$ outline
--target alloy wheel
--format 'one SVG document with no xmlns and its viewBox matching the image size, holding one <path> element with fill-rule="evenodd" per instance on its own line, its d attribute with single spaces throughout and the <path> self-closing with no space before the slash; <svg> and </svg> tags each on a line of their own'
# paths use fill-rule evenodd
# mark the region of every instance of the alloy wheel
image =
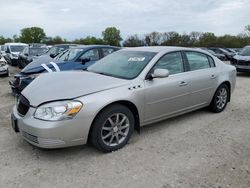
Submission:
<svg viewBox="0 0 250 188">
<path fill-rule="evenodd" d="M 124 114 L 120 113 L 117 113 L 113 114 L 109 117 L 107 119 L 103 125 L 102 127 L 101 134 L 102 141 L 108 146 L 112 146 L 112 147 L 116 146 L 120 144 L 125 140 L 128 135 L 130 126 L 130 123 L 128 117 Z"/>
</svg>

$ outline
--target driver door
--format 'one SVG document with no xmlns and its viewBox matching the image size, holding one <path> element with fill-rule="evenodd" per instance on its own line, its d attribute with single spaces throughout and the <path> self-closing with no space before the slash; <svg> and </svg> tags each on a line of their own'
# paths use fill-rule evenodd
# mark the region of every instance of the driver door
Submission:
<svg viewBox="0 0 250 188">
<path fill-rule="evenodd" d="M 185 110 L 188 106 L 189 95 L 187 82 L 185 79 L 185 74 L 184 65 L 181 52 L 173 52 L 165 55 L 159 60 L 153 68 L 153 70 L 157 68 L 168 69 L 170 73 L 169 77 L 163 78 L 156 78 L 149 80 L 145 80 L 145 122 L 148 122 L 160 119 L 164 119 L 164 118 L 181 112 Z"/>
</svg>

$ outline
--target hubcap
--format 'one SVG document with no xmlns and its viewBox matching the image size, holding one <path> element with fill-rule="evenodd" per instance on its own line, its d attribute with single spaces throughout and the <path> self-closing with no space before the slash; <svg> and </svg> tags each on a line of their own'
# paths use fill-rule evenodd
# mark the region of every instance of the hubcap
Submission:
<svg viewBox="0 0 250 188">
<path fill-rule="evenodd" d="M 116 113 L 112 115 L 105 121 L 105 122 L 102 127 L 101 136 L 104 143 L 109 146 L 116 146 L 122 143 L 126 138 L 128 134 L 130 125 L 128 117 L 124 114 L 120 113 Z"/>
<path fill-rule="evenodd" d="M 216 101 L 217 108 L 221 110 L 222 109 L 224 108 L 227 102 L 227 90 L 225 88 L 221 88 L 217 96 Z"/>
</svg>

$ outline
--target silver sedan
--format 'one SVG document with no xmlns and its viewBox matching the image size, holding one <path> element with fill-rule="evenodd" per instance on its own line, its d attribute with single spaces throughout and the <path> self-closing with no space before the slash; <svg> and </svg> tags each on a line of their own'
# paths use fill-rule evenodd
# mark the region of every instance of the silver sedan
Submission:
<svg viewBox="0 0 250 188">
<path fill-rule="evenodd" d="M 146 125 L 208 106 L 212 111 L 217 113 L 223 111 L 231 99 L 231 94 L 235 88 L 236 76 L 236 71 L 233 66 L 225 64 L 215 57 L 204 51 L 195 49 L 176 47 L 140 47 L 123 49 L 106 57 L 88 68 L 88 71 L 78 72 L 63 72 L 49 73 L 41 75 L 24 90 L 18 99 L 12 115 L 12 126 L 16 132 L 20 132 L 24 139 L 34 145 L 43 148 L 59 148 L 90 143 L 99 150 L 109 152 L 122 148 L 129 140 L 134 130 L 139 131 L 141 126 Z"/>
</svg>

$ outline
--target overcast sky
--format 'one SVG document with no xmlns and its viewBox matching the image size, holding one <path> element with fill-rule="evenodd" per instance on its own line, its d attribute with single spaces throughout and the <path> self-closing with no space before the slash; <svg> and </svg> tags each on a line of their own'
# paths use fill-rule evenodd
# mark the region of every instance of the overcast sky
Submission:
<svg viewBox="0 0 250 188">
<path fill-rule="evenodd" d="M 19 34 L 20 30 L 25 27 L 38 26 L 43 28 L 48 36 L 60 35 L 62 37 L 70 40 L 90 35 L 92 36 L 101 37 L 101 33 L 106 27 L 113 26 L 120 28 L 123 39 L 132 34 L 143 34 L 155 31 L 165 32 L 166 31 L 176 31 L 181 33 L 195 31 L 206 31 L 213 32 L 218 35 L 229 34 L 237 34 L 241 32 L 246 25 L 250 25 L 250 0 L 0 0 L 0 35 L 7 37 L 11 37 L 15 34 Z"/>
</svg>

